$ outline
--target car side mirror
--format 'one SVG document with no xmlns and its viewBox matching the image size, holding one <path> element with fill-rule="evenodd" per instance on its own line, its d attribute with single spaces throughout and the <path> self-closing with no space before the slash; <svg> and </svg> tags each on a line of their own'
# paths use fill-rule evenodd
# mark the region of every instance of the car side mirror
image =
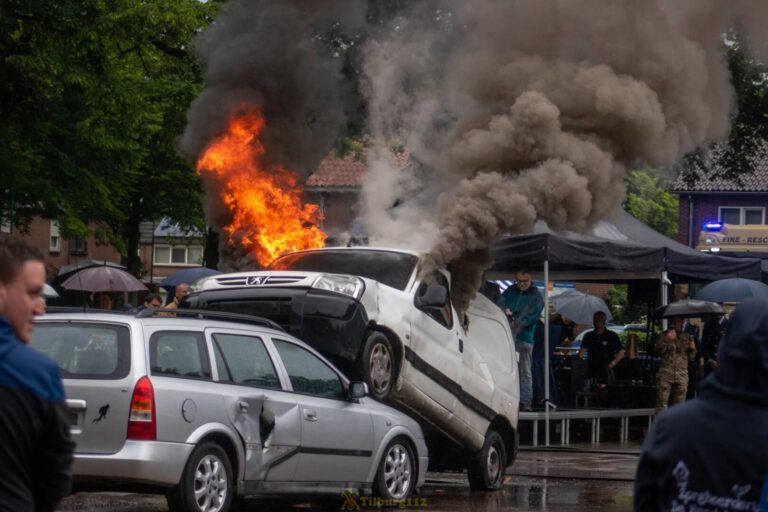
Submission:
<svg viewBox="0 0 768 512">
<path fill-rule="evenodd" d="M 415 296 L 415 304 L 417 308 L 438 307 L 443 307 L 447 305 L 448 301 L 448 291 L 443 285 L 428 285 L 423 294 Z"/>
<path fill-rule="evenodd" d="M 357 399 L 362 398 L 368 395 L 368 388 L 366 383 L 361 381 L 354 381 L 350 382 L 348 391 L 349 399 Z"/>
</svg>

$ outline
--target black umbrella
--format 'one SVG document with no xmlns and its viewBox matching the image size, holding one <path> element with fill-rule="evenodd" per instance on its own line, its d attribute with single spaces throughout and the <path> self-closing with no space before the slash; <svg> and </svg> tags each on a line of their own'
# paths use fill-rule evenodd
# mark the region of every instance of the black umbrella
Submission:
<svg viewBox="0 0 768 512">
<path fill-rule="evenodd" d="M 117 268 L 123 270 L 128 270 L 125 266 L 110 261 L 89 259 L 85 258 L 75 263 L 62 266 L 55 277 L 51 280 L 51 284 L 58 286 L 73 274 L 82 270 L 93 267 L 105 267 Z"/>
<path fill-rule="evenodd" d="M 126 271 L 116 268 L 108 266 L 96 266 L 81 270 L 73 274 L 61 284 L 62 288 L 70 290 L 78 290 L 92 292 L 122 292 L 141 291 L 148 290 L 142 282 Z"/>
<path fill-rule="evenodd" d="M 768 297 L 768 285 L 756 280 L 740 278 L 728 278 L 711 282 L 705 286 L 695 294 L 694 298 L 700 300 L 720 302 L 740 302 L 749 298 L 760 297 Z"/>
<path fill-rule="evenodd" d="M 656 310 L 655 315 L 658 317 L 667 318 L 675 316 L 686 317 L 709 317 L 723 315 L 724 313 L 723 307 L 714 302 L 690 299 L 686 299 L 662 306 Z"/>
</svg>

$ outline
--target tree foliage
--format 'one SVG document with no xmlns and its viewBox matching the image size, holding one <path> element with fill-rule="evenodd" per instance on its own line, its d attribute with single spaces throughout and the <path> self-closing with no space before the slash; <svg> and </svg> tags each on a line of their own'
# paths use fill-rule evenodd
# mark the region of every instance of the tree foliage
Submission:
<svg viewBox="0 0 768 512">
<path fill-rule="evenodd" d="M 678 197 L 669 191 L 665 185 L 661 183 L 656 173 L 649 169 L 639 169 L 631 172 L 628 177 L 627 184 L 627 193 L 626 210 L 636 218 L 642 222 L 663 234 L 672 237 L 676 236 L 678 224 Z"/>
<path fill-rule="evenodd" d="M 0 139 L 0 207 L 21 230 L 33 214 L 59 220 L 63 237 L 87 237 L 89 223 L 94 223 L 101 240 L 119 248 L 131 270 L 138 271 L 138 222 L 168 216 L 183 224 L 202 226 L 202 189 L 194 169 L 176 155 L 175 139 L 183 128 L 186 109 L 201 88 L 201 80 L 191 48 L 194 34 L 212 22 L 218 3 L 193 0 L 169 2 L 147 2 L 139 0 L 79 0 L 68 2 L 39 2 L 35 0 L 7 0 L 0 7 Z"/>
<path fill-rule="evenodd" d="M 736 108 L 732 117 L 730 132 L 727 141 L 718 141 L 712 146 L 700 148 L 688 154 L 682 162 L 679 169 L 684 179 L 692 186 L 701 175 L 701 170 L 707 170 L 706 174 L 708 178 L 722 178 L 739 181 L 740 175 L 754 171 L 755 157 L 768 139 L 768 93 L 768 76 L 765 65 L 751 56 L 741 43 L 736 34 L 730 34 L 728 38 L 726 48 L 731 79 L 736 95 Z"/>
</svg>

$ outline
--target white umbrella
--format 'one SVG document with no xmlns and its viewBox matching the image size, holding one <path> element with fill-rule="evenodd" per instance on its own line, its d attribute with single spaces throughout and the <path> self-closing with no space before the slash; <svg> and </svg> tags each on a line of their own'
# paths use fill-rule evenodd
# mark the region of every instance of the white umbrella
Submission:
<svg viewBox="0 0 768 512">
<path fill-rule="evenodd" d="M 613 318 L 605 301 L 598 297 L 580 292 L 575 292 L 552 297 L 550 300 L 554 305 L 557 312 L 578 324 L 592 324 L 594 314 L 598 311 L 603 311 L 606 315 L 606 320 L 609 321 Z"/>
</svg>

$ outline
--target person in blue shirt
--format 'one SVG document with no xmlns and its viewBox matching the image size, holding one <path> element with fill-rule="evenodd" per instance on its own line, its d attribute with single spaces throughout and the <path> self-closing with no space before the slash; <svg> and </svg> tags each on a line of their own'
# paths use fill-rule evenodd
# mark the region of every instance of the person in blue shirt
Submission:
<svg viewBox="0 0 768 512">
<path fill-rule="evenodd" d="M 528 411 L 532 410 L 532 401 L 533 397 L 531 365 L 535 330 L 544 305 L 543 298 L 537 287 L 533 285 L 530 273 L 526 270 L 519 270 L 515 276 L 515 284 L 507 288 L 496 303 L 507 315 L 514 338 L 516 350 L 519 355 L 519 369 L 521 410 Z"/>
<path fill-rule="evenodd" d="M 28 512 L 54 511 L 62 497 L 70 491 L 74 443 L 70 439 L 69 424 L 64 392 L 58 365 L 45 355 L 27 346 L 32 336 L 35 316 L 44 314 L 45 302 L 42 294 L 45 281 L 45 269 L 41 254 L 15 239 L 0 239 L 0 511 Z"/>
</svg>

